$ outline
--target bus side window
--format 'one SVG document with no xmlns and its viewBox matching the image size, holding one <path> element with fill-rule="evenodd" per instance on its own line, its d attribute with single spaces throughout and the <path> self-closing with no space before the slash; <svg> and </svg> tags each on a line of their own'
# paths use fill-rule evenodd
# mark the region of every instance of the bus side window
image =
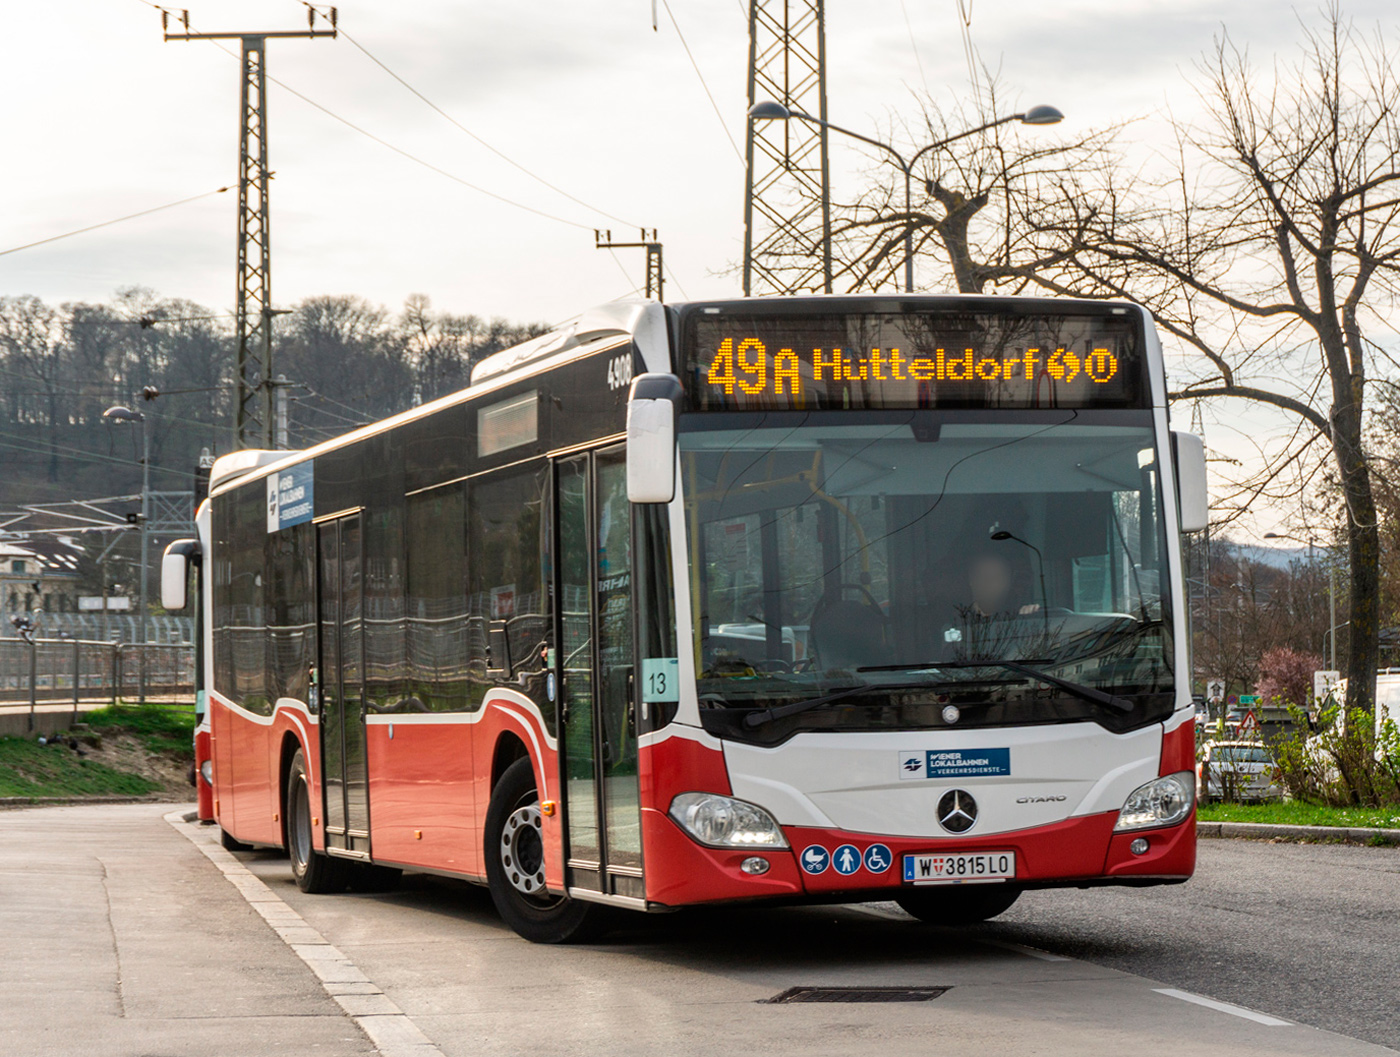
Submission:
<svg viewBox="0 0 1400 1057">
<path fill-rule="evenodd" d="M 550 618 L 543 573 L 547 534 L 548 467 L 543 461 L 478 478 L 470 483 L 467 512 L 469 530 L 468 637 L 469 662 L 475 671 L 485 671 L 489 682 L 522 682 L 531 696 L 541 696 L 547 650 L 551 647 Z"/>
<path fill-rule="evenodd" d="M 466 690 L 465 533 L 463 487 L 460 483 L 409 496 L 406 503 L 407 604 L 406 647 L 410 683 L 408 709 L 434 711 L 466 711 L 469 707 Z"/>
</svg>

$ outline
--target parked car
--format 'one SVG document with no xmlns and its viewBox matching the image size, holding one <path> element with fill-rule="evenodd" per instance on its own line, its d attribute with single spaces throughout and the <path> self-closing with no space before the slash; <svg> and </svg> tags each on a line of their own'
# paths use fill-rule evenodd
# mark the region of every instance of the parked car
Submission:
<svg viewBox="0 0 1400 1057">
<path fill-rule="evenodd" d="M 1260 741 L 1210 741 L 1204 746 L 1202 758 L 1197 767 L 1197 802 L 1209 803 L 1215 800 L 1250 801 L 1281 800 L 1285 794 L 1279 770 L 1268 748 Z"/>
</svg>

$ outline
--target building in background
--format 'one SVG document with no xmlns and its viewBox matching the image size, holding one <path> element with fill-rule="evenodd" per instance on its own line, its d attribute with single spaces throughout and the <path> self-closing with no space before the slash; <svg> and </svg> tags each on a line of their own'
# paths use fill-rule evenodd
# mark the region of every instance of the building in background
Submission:
<svg viewBox="0 0 1400 1057">
<path fill-rule="evenodd" d="M 78 610 L 80 563 L 85 550 L 71 538 L 47 536 L 26 537 L 18 535 L 0 541 L 0 603 L 6 616 L 35 613 L 73 613 Z"/>
</svg>

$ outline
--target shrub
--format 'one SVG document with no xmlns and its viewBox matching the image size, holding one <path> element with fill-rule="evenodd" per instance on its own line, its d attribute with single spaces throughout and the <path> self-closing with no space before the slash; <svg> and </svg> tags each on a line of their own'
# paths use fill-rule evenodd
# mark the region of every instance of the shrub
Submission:
<svg viewBox="0 0 1400 1057">
<path fill-rule="evenodd" d="M 1272 747 L 1286 788 L 1293 798 L 1338 806 L 1357 805 L 1371 807 L 1400 804 L 1400 734 L 1394 720 L 1386 717 L 1377 733 L 1372 714 L 1361 709 L 1346 713 L 1339 704 L 1324 708 L 1319 717 L 1320 733 L 1309 736 L 1305 722 L 1291 735 L 1278 739 Z"/>
</svg>

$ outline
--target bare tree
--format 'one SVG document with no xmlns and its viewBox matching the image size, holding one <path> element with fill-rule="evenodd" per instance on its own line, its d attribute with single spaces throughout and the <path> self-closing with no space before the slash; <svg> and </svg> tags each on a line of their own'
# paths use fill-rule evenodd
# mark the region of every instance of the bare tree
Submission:
<svg viewBox="0 0 1400 1057">
<path fill-rule="evenodd" d="M 0 297 L 0 364 L 19 385 L 11 385 L 10 419 L 16 426 L 44 427 L 48 452 L 46 478 L 51 483 L 59 481 L 59 439 L 64 403 L 64 371 L 66 367 L 61 319 L 55 310 L 35 296 Z"/>
<path fill-rule="evenodd" d="M 1224 399 L 1254 401 L 1295 415 L 1302 426 L 1298 445 L 1318 444 L 1335 464 L 1335 479 L 1344 507 L 1344 536 L 1349 561 L 1350 637 L 1347 661 L 1348 707 L 1373 707 L 1380 612 L 1379 527 L 1364 433 L 1368 372 L 1383 351 L 1367 336 L 1389 320 L 1400 277 L 1400 88 L 1391 72 L 1400 56 L 1378 33 L 1361 33 L 1332 5 L 1316 30 L 1304 27 L 1299 59 L 1261 74 L 1225 34 L 1197 67 L 1205 116 L 1199 126 L 1176 122 L 1178 154 L 1170 177 L 1078 203 L 1073 224 L 1057 222 L 1067 253 L 1062 265 L 1036 274 L 1037 283 L 1060 292 L 1132 298 L 1152 308 L 1161 327 L 1198 356 L 1199 374 L 1171 395 L 1175 400 Z"/>
<path fill-rule="evenodd" d="M 1062 233 L 1078 219 L 1077 203 L 1088 193 L 1085 184 L 1112 176 L 1112 146 L 1121 125 L 1066 138 L 1043 129 L 1025 129 L 1010 119 L 1017 107 L 1006 96 L 994 71 L 981 68 L 979 90 L 951 108 L 924 100 L 919 120 L 891 130 L 883 138 L 907 145 L 900 153 L 915 160 L 912 207 L 904 209 L 904 173 L 879 151 L 866 147 L 875 161 L 865 188 L 851 202 L 833 202 L 832 235 L 835 285 L 851 292 L 899 288 L 907 234 L 911 234 L 920 270 L 919 285 L 926 289 L 953 288 L 965 293 L 979 293 L 994 285 L 1021 290 L 1039 273 L 1062 264 L 1070 252 Z M 791 238 L 778 246 L 777 257 L 810 255 L 815 233 L 794 231 Z M 1094 195 L 1101 197 L 1104 189 L 1094 185 Z"/>
</svg>

